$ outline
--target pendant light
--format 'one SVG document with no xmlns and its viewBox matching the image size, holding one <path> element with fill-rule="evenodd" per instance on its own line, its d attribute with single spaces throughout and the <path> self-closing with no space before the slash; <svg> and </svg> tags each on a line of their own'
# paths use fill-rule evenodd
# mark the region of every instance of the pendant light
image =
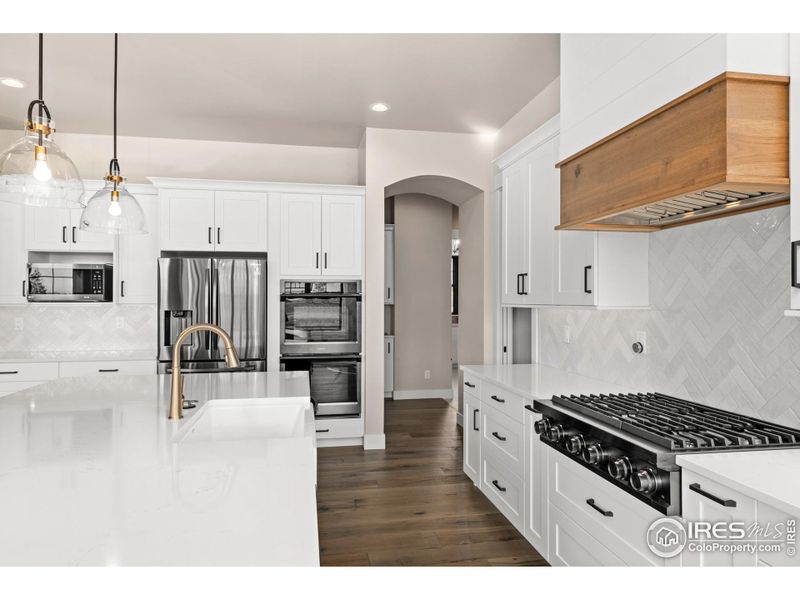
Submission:
<svg viewBox="0 0 800 600">
<path fill-rule="evenodd" d="M 147 233 L 145 217 L 142 208 L 135 198 L 125 187 L 117 157 L 117 96 L 118 34 L 114 34 L 114 73 L 113 96 L 113 156 L 109 166 L 109 171 L 105 178 L 105 186 L 91 197 L 82 213 L 80 221 L 80 229 L 91 232 L 113 234 L 142 234 Z"/>
<path fill-rule="evenodd" d="M 0 200 L 13 203 L 33 206 L 66 207 L 78 207 L 82 205 L 84 187 L 76 166 L 53 140 L 54 124 L 50 112 L 43 99 L 43 34 L 39 34 L 38 43 L 39 55 L 38 98 L 29 104 L 24 136 L 0 154 Z M 38 116 L 33 116 L 34 108 L 38 109 Z"/>
</svg>

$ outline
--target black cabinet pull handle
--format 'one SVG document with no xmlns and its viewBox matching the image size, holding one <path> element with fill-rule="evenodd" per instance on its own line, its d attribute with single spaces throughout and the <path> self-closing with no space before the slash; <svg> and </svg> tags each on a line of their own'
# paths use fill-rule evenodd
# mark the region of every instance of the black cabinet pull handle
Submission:
<svg viewBox="0 0 800 600">
<path fill-rule="evenodd" d="M 598 506 L 593 498 L 586 499 L 587 504 L 594 509 L 599 512 L 606 517 L 613 517 L 613 512 L 611 511 L 605 510 Z"/>
<path fill-rule="evenodd" d="M 699 483 L 694 483 L 689 485 L 689 489 L 696 493 L 709 499 L 717 503 L 726 507 L 736 507 L 737 505 L 736 501 L 732 499 L 724 499 L 712 494 L 707 491 L 702 489 Z"/>
<path fill-rule="evenodd" d="M 387 353 L 391 354 L 391 342 L 387 342 Z"/>
<path fill-rule="evenodd" d="M 13 375 L 18 374 L 18 371 L 14 370 L 16 371 L 0 371 L 0 375 Z"/>
<path fill-rule="evenodd" d="M 391 300 L 391 287 L 388 287 L 387 290 L 387 299 Z"/>
<path fill-rule="evenodd" d="M 588 265 L 584 267 L 584 292 L 588 294 L 592 294 L 592 290 L 589 289 L 588 285 L 588 278 L 589 272 L 592 268 L 592 266 Z"/>
<path fill-rule="evenodd" d="M 471 383 L 468 381 L 464 381 L 464 385 L 470 388 L 475 388 L 476 386 L 475 384 Z"/>
<path fill-rule="evenodd" d="M 497 402 L 501 403 L 505 403 L 505 399 L 499 397 L 495 395 L 491 395 L 490 397 Z"/>
<path fill-rule="evenodd" d="M 791 285 L 796 288 L 800 288 L 800 281 L 798 281 L 797 254 L 798 250 L 798 246 L 800 246 L 800 240 L 791 242 L 791 279 L 792 277 Z"/>
<path fill-rule="evenodd" d="M 66 244 L 68 243 L 67 238 L 67 227 L 66 225 L 62 227 L 62 241 L 65 245 Z"/>
<path fill-rule="evenodd" d="M 221 227 L 217 227 L 217 244 L 221 244 Z"/>
<path fill-rule="evenodd" d="M 316 256 L 315 263 L 315 268 L 319 268 L 319 261 L 320 255 L 319 257 L 319 252 L 316 252 L 315 255 Z"/>
<path fill-rule="evenodd" d="M 521 274 L 517 274 L 516 283 L 516 291 L 517 295 L 521 295 L 521 284 L 520 282 L 522 274 L 520 273 Z"/>
<path fill-rule="evenodd" d="M 522 283 L 520 295 L 528 295 L 528 293 L 526 290 L 526 286 L 525 284 L 527 276 L 528 278 L 528 273 L 522 273 L 521 276 L 521 281 Z"/>
<path fill-rule="evenodd" d="M 505 441 L 507 440 L 507 437 L 502 436 L 497 432 L 492 432 L 492 435 L 497 439 L 504 442 Z"/>
<path fill-rule="evenodd" d="M 317 428 L 316 433 L 326 433 L 330 431 L 329 429 L 318 429 Z"/>
<path fill-rule="evenodd" d="M 498 480 L 493 480 L 492 483 L 492 485 L 502 492 L 506 492 L 506 487 L 500 486 L 498 482 Z"/>
<path fill-rule="evenodd" d="M 524 405 L 524 408 L 529 411 L 536 414 L 541 414 L 537 411 L 536 411 L 532 405 Z"/>
<path fill-rule="evenodd" d="M 120 285 L 120 293 L 121 297 L 124 297 L 125 295 L 125 281 L 123 280 L 121 280 Z"/>
<path fill-rule="evenodd" d="M 326 252 L 324 252 L 324 269 L 327 269 L 328 267 L 328 253 Z"/>
<path fill-rule="evenodd" d="M 208 242 L 209 244 L 213 244 L 214 243 L 214 239 L 211 236 L 211 227 L 209 227 L 208 230 Z"/>
<path fill-rule="evenodd" d="M 107 373 L 118 372 L 119 370 L 118 368 L 115 368 L 111 369 L 98 369 L 98 372 L 103 373 Z"/>
<path fill-rule="evenodd" d="M 473 412 L 473 430 L 475 431 L 479 431 L 479 429 L 476 423 L 476 418 L 479 412 L 479 409 L 474 409 Z"/>
<path fill-rule="evenodd" d="M 25 297 L 26 297 L 26 282 L 24 279 L 22 282 L 22 296 Z"/>
<path fill-rule="evenodd" d="M 76 238 L 76 231 L 77 227 L 73 226 L 72 229 L 72 243 L 75 244 L 77 243 Z"/>
</svg>

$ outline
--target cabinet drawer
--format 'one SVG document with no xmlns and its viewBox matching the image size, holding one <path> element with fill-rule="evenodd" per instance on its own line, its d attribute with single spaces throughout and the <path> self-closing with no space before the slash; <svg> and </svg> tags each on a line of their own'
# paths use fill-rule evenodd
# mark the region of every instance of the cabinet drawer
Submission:
<svg viewBox="0 0 800 600">
<path fill-rule="evenodd" d="M 557 508 L 552 507 L 550 512 L 549 527 L 549 562 L 555 566 L 624 566 L 625 562 Z"/>
<path fill-rule="evenodd" d="M 474 396 L 480 399 L 481 389 L 481 379 L 467 372 L 464 372 L 463 381 L 463 392 Z"/>
<path fill-rule="evenodd" d="M 59 366 L 57 362 L 30 362 L 28 363 L 0 363 L 0 382 L 33 381 L 43 381 L 59 378 Z"/>
<path fill-rule="evenodd" d="M 520 531 L 523 526 L 523 519 L 521 511 L 523 504 L 523 484 L 521 478 L 514 474 L 491 454 L 482 455 L 482 472 L 481 489 L 489 499 L 511 523 Z"/>
<path fill-rule="evenodd" d="M 490 382 L 484 381 L 481 390 L 481 399 L 484 406 L 488 405 L 507 415 L 514 420 L 520 423 L 524 423 L 524 407 L 525 401 L 522 396 L 507 390 Z"/>
<path fill-rule="evenodd" d="M 146 374 L 155 374 L 156 370 L 156 364 L 154 360 L 139 360 L 135 361 L 90 361 L 62 362 L 59 369 L 61 377 L 75 377 L 92 375 L 107 374 L 141 375 Z"/>
<path fill-rule="evenodd" d="M 315 422 L 316 436 L 318 440 L 333 439 L 338 439 L 363 437 L 364 433 L 363 420 L 356 418 L 354 419 L 317 419 Z"/>
<path fill-rule="evenodd" d="M 0 398 L 37 385 L 43 382 L 31 381 L 8 381 L 10 382 L 0 381 Z"/>
<path fill-rule="evenodd" d="M 558 508 L 594 537 L 599 540 L 629 565 L 664 565 L 664 560 L 654 555 L 647 546 L 646 540 L 647 530 L 654 521 L 664 515 L 614 485 L 604 480 L 581 465 L 557 452 L 552 452 L 553 460 L 551 464 L 549 493 L 550 505 Z"/>
<path fill-rule="evenodd" d="M 523 425 L 515 421 L 506 415 L 487 404 L 483 403 L 482 407 L 481 430 L 482 448 L 500 457 L 516 475 L 522 476 L 523 466 Z"/>
</svg>

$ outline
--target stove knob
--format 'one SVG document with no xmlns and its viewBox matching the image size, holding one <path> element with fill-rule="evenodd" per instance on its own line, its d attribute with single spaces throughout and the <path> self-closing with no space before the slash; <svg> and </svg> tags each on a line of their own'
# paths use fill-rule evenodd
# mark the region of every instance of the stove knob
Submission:
<svg viewBox="0 0 800 600">
<path fill-rule="evenodd" d="M 633 489 L 644 494 L 649 495 L 657 492 L 662 488 L 663 484 L 662 476 L 651 467 L 646 467 L 633 472 L 630 479 L 630 484 Z"/>
<path fill-rule="evenodd" d="M 545 433 L 549 429 L 550 425 L 550 420 L 547 418 L 543 418 L 535 422 L 534 423 L 534 430 L 536 434 L 540 435 Z"/>
<path fill-rule="evenodd" d="M 589 464 L 597 466 L 601 466 L 607 459 L 607 455 L 605 451 L 599 443 L 591 443 L 584 448 L 582 455 L 583 460 Z"/>
<path fill-rule="evenodd" d="M 549 427 L 546 432 L 545 436 L 549 441 L 553 443 L 557 443 L 561 441 L 565 435 L 565 431 L 562 425 L 556 424 Z"/>
<path fill-rule="evenodd" d="M 626 457 L 622 457 L 615 459 L 608 464 L 608 473 L 617 480 L 624 481 L 628 480 L 632 472 L 632 468 L 629 459 Z"/>
<path fill-rule="evenodd" d="M 565 446 L 566 450 L 572 454 L 580 454 L 583 449 L 585 445 L 584 440 L 582 435 L 578 434 L 570 437 L 566 439 Z"/>
</svg>

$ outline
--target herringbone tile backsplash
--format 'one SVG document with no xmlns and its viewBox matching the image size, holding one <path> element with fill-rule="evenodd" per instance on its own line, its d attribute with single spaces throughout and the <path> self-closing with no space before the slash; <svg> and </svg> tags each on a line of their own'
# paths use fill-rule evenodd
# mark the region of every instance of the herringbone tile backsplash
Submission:
<svg viewBox="0 0 800 600">
<path fill-rule="evenodd" d="M 650 235 L 649 268 L 651 310 L 540 309 L 539 322 L 540 362 L 581 374 L 603 378 L 646 391 L 659 391 L 792 426 L 800 426 L 800 319 L 783 316 L 789 305 L 790 262 L 789 207 L 781 207 L 658 232 Z M 647 354 L 636 355 L 630 350 L 638 331 L 647 332 Z M 572 343 L 563 343 L 563 326 L 571 327 Z"/>
</svg>

